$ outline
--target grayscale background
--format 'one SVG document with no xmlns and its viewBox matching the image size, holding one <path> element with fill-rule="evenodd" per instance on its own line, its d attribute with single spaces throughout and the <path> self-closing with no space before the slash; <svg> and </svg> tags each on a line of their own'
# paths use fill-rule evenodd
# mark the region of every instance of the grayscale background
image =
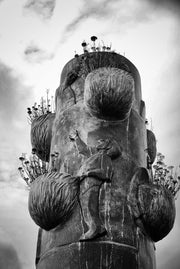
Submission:
<svg viewBox="0 0 180 269">
<path fill-rule="evenodd" d="M 124 55 L 135 64 L 141 74 L 143 99 L 146 103 L 147 115 L 150 127 L 156 135 L 158 150 L 166 156 L 166 164 L 178 167 L 180 163 L 180 81 L 180 1 L 163 0 L 75 0 L 58 1 L 52 0 L 0 0 L 0 269 L 33 269 L 36 249 L 37 227 L 30 218 L 27 207 L 28 191 L 23 181 L 19 176 L 17 170 L 19 165 L 18 158 L 22 152 L 30 154 L 31 150 L 29 133 L 30 127 L 27 121 L 26 108 L 46 94 L 46 89 L 50 89 L 50 95 L 54 95 L 55 90 L 58 86 L 60 73 L 65 63 L 73 57 L 75 53 L 82 53 L 81 43 L 84 39 L 88 43 L 92 35 L 99 37 L 97 44 L 103 40 L 105 45 L 112 43 L 112 47 L 116 52 Z M 170 234 L 156 245 L 157 269 L 180 269 L 180 197 L 176 202 L 177 215 L 174 227 Z"/>
</svg>

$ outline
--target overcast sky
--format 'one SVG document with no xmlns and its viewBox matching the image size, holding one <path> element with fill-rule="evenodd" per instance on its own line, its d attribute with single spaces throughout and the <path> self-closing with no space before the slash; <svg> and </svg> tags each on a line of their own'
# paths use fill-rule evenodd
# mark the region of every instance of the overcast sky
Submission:
<svg viewBox="0 0 180 269">
<path fill-rule="evenodd" d="M 180 6 L 177 1 L 159 0 L 93 0 L 89 1 L 83 0 L 68 0 L 64 1 L 46 0 L 0 0 L 0 122 L 1 126 L 0 139 L 0 248 L 0 260 L 6 262 L 5 266 L 0 264 L 0 269 L 32 269 L 34 265 L 37 233 L 37 227 L 29 217 L 27 209 L 27 200 L 28 192 L 17 174 L 18 158 L 22 152 L 31 152 L 29 135 L 30 127 L 27 122 L 26 108 L 39 100 L 41 96 L 45 94 L 45 90 L 49 87 L 52 95 L 59 84 L 60 73 L 65 63 L 74 57 L 75 51 L 82 54 L 81 42 L 85 39 L 88 43 L 91 36 L 95 35 L 107 45 L 111 43 L 116 52 L 123 54 L 136 65 L 141 75 L 143 99 L 146 103 L 147 117 L 152 124 L 158 143 L 158 150 L 165 155 L 167 164 L 180 165 L 180 110 L 179 106 L 180 100 L 179 82 L 180 64 Z M 180 264 L 180 199 L 176 201 L 177 209 L 176 222 L 172 232 L 157 245 L 157 257 L 158 269 L 178 269 Z"/>
</svg>

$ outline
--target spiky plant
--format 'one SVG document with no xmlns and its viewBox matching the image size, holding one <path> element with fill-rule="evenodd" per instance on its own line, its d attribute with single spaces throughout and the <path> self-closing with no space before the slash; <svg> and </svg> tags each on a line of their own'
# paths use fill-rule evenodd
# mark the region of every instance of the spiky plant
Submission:
<svg viewBox="0 0 180 269">
<path fill-rule="evenodd" d="M 34 151 L 33 151 L 31 156 L 28 158 L 24 152 L 20 158 L 19 156 L 20 163 L 21 161 L 21 165 L 18 169 L 21 176 L 28 186 L 30 187 L 31 183 L 39 176 L 48 172 L 48 163 L 43 161 L 38 158 Z"/>
<path fill-rule="evenodd" d="M 169 190 L 170 190 L 176 200 L 177 198 L 177 196 L 180 189 L 180 176 L 178 175 L 177 168 L 175 172 L 174 171 L 174 166 L 167 166 L 164 162 L 165 156 L 160 153 L 157 153 L 157 157 L 155 165 L 153 165 L 154 172 L 153 183 L 159 185 L 161 185 L 165 187 Z"/>
<path fill-rule="evenodd" d="M 44 115 L 50 113 L 54 113 L 54 98 L 52 95 L 50 99 L 49 96 L 49 91 L 47 88 L 46 93 L 46 97 L 41 97 L 41 100 L 39 106 L 36 102 L 31 108 L 29 107 L 27 108 L 28 118 L 29 122 L 32 123 L 34 119 L 38 118 L 39 116 Z"/>
</svg>

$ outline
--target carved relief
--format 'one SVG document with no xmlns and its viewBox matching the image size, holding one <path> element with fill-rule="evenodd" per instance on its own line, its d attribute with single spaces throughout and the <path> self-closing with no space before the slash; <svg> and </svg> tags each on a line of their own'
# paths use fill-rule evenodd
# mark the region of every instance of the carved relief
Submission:
<svg viewBox="0 0 180 269">
<path fill-rule="evenodd" d="M 130 110 L 132 106 L 133 98 L 134 86 L 134 82 L 132 76 L 126 71 L 114 68 L 107 68 L 103 67 L 105 68 L 100 68 L 93 71 L 87 75 L 85 82 L 85 88 L 84 97 L 85 103 L 91 114 L 103 119 L 103 118 L 107 120 L 123 120 L 128 117 Z"/>
<path fill-rule="evenodd" d="M 83 240 L 91 239 L 97 236 L 106 232 L 105 228 L 100 219 L 99 214 L 99 195 L 101 186 L 105 182 L 110 182 L 112 178 L 113 174 L 112 159 L 117 158 L 120 154 L 120 150 L 117 143 L 108 139 L 104 140 L 102 139 L 98 140 L 98 144 L 93 148 L 89 147 L 83 142 L 79 136 L 78 132 L 76 130 L 75 135 L 70 135 L 70 139 L 75 143 L 78 153 L 83 155 L 88 159 L 83 163 L 79 172 L 80 177 L 83 178 L 84 182 L 81 186 L 80 200 L 83 218 L 85 222 L 88 227 L 88 231 L 79 238 Z"/>
<path fill-rule="evenodd" d="M 175 206 L 173 196 L 167 189 L 162 186 L 154 185 L 150 179 L 147 169 L 143 168 L 138 168 L 132 179 L 130 187 L 130 191 L 128 199 L 131 206 L 131 209 L 134 216 L 137 224 L 142 230 L 145 233 L 155 242 L 160 240 L 167 235 L 172 228 L 174 223 L 175 215 Z"/>
<path fill-rule="evenodd" d="M 72 60 L 65 66 L 61 76 L 61 84 L 56 93 L 56 113 L 40 117 L 32 123 L 31 137 L 32 145 L 36 150 L 37 155 L 43 160 L 50 161 L 49 170 L 35 179 L 31 185 L 29 199 L 29 210 L 33 219 L 43 230 L 39 238 L 38 257 L 37 269 L 52 268 L 77 269 L 87 265 L 91 268 L 118 268 L 147 269 L 155 269 L 153 242 L 162 239 L 172 229 L 175 216 L 175 208 L 173 195 L 166 186 L 157 185 L 153 180 L 152 166 L 156 155 L 156 139 L 152 132 L 146 130 L 145 121 L 145 105 L 141 98 L 140 76 L 136 68 L 129 60 L 122 56 L 111 52 L 101 51 L 99 52 L 86 53 Z M 144 267 L 146 258 L 150 259 L 148 265 Z M 64 172 L 66 163 L 67 167 L 68 174 Z M 74 101 L 69 103 L 69 98 Z M 96 255 L 92 249 L 96 249 Z M 106 202 L 108 196 L 108 207 Z"/>
<path fill-rule="evenodd" d="M 79 193 L 79 177 L 73 177 L 67 174 L 63 173 L 54 172 L 50 172 L 40 176 L 31 184 L 31 188 L 29 198 L 29 211 L 32 218 L 35 222 L 39 226 L 47 231 L 52 229 L 59 225 L 62 225 L 67 222 L 73 213 L 74 208 L 77 204 Z"/>
</svg>

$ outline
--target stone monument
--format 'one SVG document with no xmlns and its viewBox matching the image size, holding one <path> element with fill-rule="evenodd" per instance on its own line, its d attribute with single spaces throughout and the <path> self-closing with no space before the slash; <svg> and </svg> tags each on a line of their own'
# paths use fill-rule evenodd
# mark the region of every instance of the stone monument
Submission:
<svg viewBox="0 0 180 269">
<path fill-rule="evenodd" d="M 154 242 L 159 241 L 169 233 L 173 226 L 175 217 L 175 205 L 173 191 L 164 184 L 159 183 L 165 168 L 160 169 L 156 164 L 156 181 L 152 171 L 152 165 L 156 156 L 156 140 L 152 131 L 146 128 L 145 104 L 142 100 L 140 76 L 136 67 L 125 57 L 104 46 L 98 49 L 94 46 L 88 51 L 83 41 L 84 54 L 76 56 L 66 64 L 61 73 L 60 85 L 56 91 L 55 102 L 55 113 L 50 112 L 46 107 L 46 113 L 38 114 L 32 119 L 31 138 L 33 152 L 43 163 L 48 162 L 48 167 L 34 163 L 34 169 L 31 165 L 31 170 L 33 179 L 30 185 L 29 202 L 29 211 L 32 218 L 39 227 L 39 232 L 37 245 L 36 268 L 43 269 L 156 269 Z M 95 43 L 94 36 L 91 40 Z M 29 166 L 27 160 L 25 166 Z M 33 112 L 29 110 L 29 115 Z"/>
</svg>

